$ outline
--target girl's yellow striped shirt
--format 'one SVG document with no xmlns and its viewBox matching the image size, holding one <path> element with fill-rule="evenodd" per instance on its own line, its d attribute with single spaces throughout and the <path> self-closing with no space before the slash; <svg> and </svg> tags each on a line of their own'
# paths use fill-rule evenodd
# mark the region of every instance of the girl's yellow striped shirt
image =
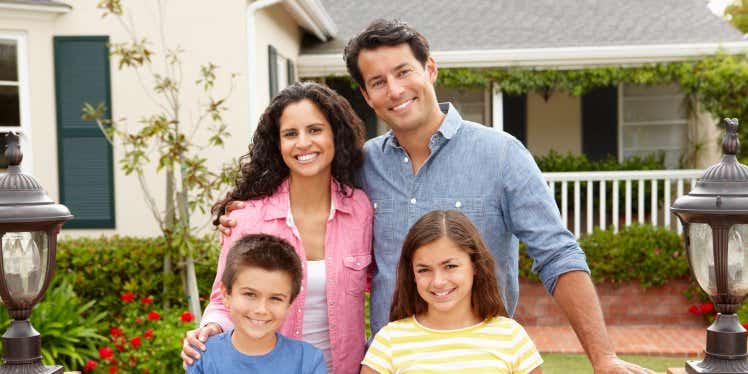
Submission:
<svg viewBox="0 0 748 374">
<path fill-rule="evenodd" d="M 422 373 L 527 373 L 544 363 L 535 346 L 523 328 L 514 320 L 503 317 L 495 317 L 466 328 L 455 330 L 434 330 L 421 325 L 413 316 L 396 322 L 391 322 L 377 333 L 362 363 L 382 374 L 397 373 L 417 374 Z"/>
</svg>

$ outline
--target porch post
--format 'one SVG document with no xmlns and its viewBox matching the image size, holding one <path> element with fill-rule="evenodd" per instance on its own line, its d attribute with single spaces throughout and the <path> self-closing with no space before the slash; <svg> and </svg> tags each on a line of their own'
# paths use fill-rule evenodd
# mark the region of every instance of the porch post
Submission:
<svg viewBox="0 0 748 374">
<path fill-rule="evenodd" d="M 491 105 L 492 111 L 492 127 L 499 130 L 503 130 L 503 97 L 501 89 L 499 85 L 493 82 L 492 81 L 491 86 L 492 96 L 491 94 L 492 101 Z"/>
</svg>

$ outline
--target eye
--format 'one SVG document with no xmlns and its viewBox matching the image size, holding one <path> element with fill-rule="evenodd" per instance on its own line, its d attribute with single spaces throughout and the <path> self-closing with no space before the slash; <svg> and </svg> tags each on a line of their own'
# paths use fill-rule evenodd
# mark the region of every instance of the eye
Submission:
<svg viewBox="0 0 748 374">
<path fill-rule="evenodd" d="M 320 127 L 313 127 L 308 131 L 312 134 L 318 134 L 322 132 L 324 130 Z"/>
<path fill-rule="evenodd" d="M 398 77 L 403 78 L 407 76 L 408 76 L 411 71 L 410 69 L 403 69 L 405 70 L 400 70 L 398 73 Z"/>
<path fill-rule="evenodd" d="M 284 302 L 283 298 L 279 297 L 275 296 L 277 297 L 272 297 L 271 300 L 275 302 Z"/>
<path fill-rule="evenodd" d="M 449 264 L 445 265 L 445 268 L 448 269 L 454 269 L 459 267 L 459 265 L 455 264 Z"/>
<path fill-rule="evenodd" d="M 383 86 L 384 85 L 384 81 L 382 80 L 377 80 L 371 83 L 371 85 L 372 88 L 379 88 Z"/>
<path fill-rule="evenodd" d="M 297 135 L 296 131 L 287 131 L 282 134 L 282 136 L 285 138 L 289 138 L 293 137 Z"/>
<path fill-rule="evenodd" d="M 252 299 L 257 297 L 256 293 L 252 292 L 245 292 L 244 295 L 245 296 Z"/>
<path fill-rule="evenodd" d="M 416 272 L 420 274 L 420 273 L 424 273 L 430 271 L 429 269 L 425 268 L 418 268 Z"/>
</svg>

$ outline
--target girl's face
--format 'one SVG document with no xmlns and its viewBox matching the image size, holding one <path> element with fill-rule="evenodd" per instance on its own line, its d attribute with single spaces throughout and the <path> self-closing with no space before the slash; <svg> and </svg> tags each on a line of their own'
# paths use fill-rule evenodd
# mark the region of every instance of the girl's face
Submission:
<svg viewBox="0 0 748 374">
<path fill-rule="evenodd" d="M 280 118 L 280 152 L 285 163 L 289 168 L 291 177 L 313 177 L 324 173 L 331 175 L 331 165 L 335 154 L 334 139 L 332 128 L 325 116 L 312 101 L 306 99 L 287 105 Z"/>
<path fill-rule="evenodd" d="M 472 313 L 471 302 L 471 296 L 474 273 L 474 267 L 468 254 L 447 237 L 443 237 L 417 249 L 414 253 L 412 263 L 415 280 L 418 293 L 428 306 L 427 314 L 440 313 Z"/>
</svg>

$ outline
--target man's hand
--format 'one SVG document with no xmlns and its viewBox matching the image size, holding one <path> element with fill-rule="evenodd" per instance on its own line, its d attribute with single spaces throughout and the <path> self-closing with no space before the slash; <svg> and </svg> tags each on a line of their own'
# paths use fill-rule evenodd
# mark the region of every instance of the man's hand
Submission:
<svg viewBox="0 0 748 374">
<path fill-rule="evenodd" d="M 219 219 L 219 223 L 218 230 L 225 236 L 230 236 L 232 228 L 236 226 L 236 221 L 232 219 L 228 218 L 229 213 L 234 210 L 244 208 L 244 203 L 240 201 L 233 201 L 226 206 L 226 212 Z"/>
<path fill-rule="evenodd" d="M 192 365 L 194 361 L 200 358 L 200 353 L 193 347 L 196 347 L 202 351 L 206 351 L 206 347 L 204 343 L 210 336 L 218 334 L 222 332 L 222 328 L 217 323 L 211 322 L 205 326 L 187 332 L 184 340 L 183 338 L 183 348 L 181 353 L 181 357 L 183 361 L 183 365 L 186 369 L 187 365 Z"/>
<path fill-rule="evenodd" d="M 616 374 L 655 374 L 652 370 L 647 369 L 635 364 L 624 361 L 615 356 L 610 357 L 606 357 L 594 366 L 594 373 L 607 374 L 611 373 Z"/>
</svg>

